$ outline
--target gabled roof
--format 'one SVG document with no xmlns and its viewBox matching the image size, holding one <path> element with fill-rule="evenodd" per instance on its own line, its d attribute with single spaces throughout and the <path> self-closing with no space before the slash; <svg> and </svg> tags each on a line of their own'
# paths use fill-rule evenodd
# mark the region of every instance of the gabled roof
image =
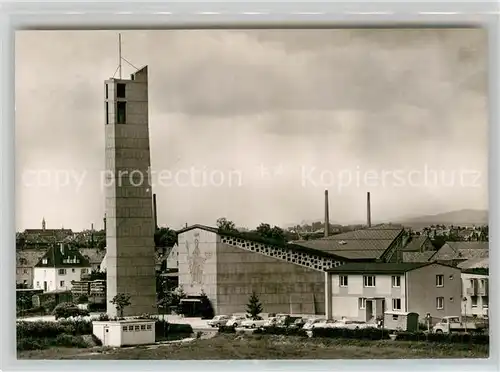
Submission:
<svg viewBox="0 0 500 372">
<path fill-rule="evenodd" d="M 28 249 L 23 250 L 16 250 L 16 266 L 19 267 L 33 268 L 44 255 L 46 253 L 44 250 Z"/>
<path fill-rule="evenodd" d="M 313 249 L 340 256 L 346 259 L 379 259 L 393 243 L 405 230 L 399 225 L 383 225 L 370 228 L 342 233 L 319 239 L 304 241 L 295 241 L 294 244 Z"/>
<path fill-rule="evenodd" d="M 424 267 L 430 265 L 435 264 L 443 266 L 448 266 L 433 262 L 417 263 L 393 263 L 371 262 L 362 263 L 352 262 L 354 263 L 349 263 L 327 270 L 327 271 L 331 273 L 360 274 L 394 274 L 403 273 Z"/>
<path fill-rule="evenodd" d="M 432 258 L 434 260 L 466 260 L 476 258 L 485 258 L 489 257 L 489 242 L 446 242 L 436 253 Z"/>
<path fill-rule="evenodd" d="M 47 251 L 41 258 L 35 266 L 36 268 L 43 267 L 57 268 L 74 267 L 89 267 L 91 266 L 88 260 L 80 253 L 78 249 L 70 247 L 61 243 L 61 244 L 51 246 Z M 43 263 L 43 259 L 47 259 L 47 263 Z"/>
<path fill-rule="evenodd" d="M 100 264 L 103 260 L 106 253 L 107 252 L 103 249 L 91 248 L 80 248 L 79 250 L 82 255 L 88 260 L 90 264 Z"/>
<path fill-rule="evenodd" d="M 402 249 L 402 251 L 407 252 L 420 252 L 421 248 L 424 244 L 429 239 L 428 237 L 424 235 L 419 235 L 421 236 L 415 237 Z"/>
<path fill-rule="evenodd" d="M 196 224 L 177 231 L 178 235 L 194 229 L 200 229 L 214 233 L 220 236 L 232 237 L 239 239 L 268 245 L 283 248 L 289 249 L 293 251 L 305 253 L 318 256 L 336 258 L 340 260 L 346 259 L 333 253 L 306 247 L 298 244 L 289 243 L 276 241 L 276 240 L 264 238 L 253 232 L 245 232 L 221 230 L 217 228 L 198 224 Z"/>
</svg>

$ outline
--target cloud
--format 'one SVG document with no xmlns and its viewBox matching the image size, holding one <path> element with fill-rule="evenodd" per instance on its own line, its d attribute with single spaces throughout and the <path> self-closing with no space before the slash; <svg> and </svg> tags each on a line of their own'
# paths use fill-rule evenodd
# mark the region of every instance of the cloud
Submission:
<svg viewBox="0 0 500 372">
<path fill-rule="evenodd" d="M 338 172 L 344 169 L 420 169 L 427 163 L 446 170 L 463 168 L 477 169 L 485 174 L 487 169 L 487 34 L 481 30 L 351 30 L 123 31 L 123 56 L 135 66 L 150 65 L 150 131 L 153 168 L 174 171 L 192 166 L 227 172 L 238 170 L 245 174 L 242 187 L 163 187 L 158 189 L 160 222 L 179 227 L 186 222 L 211 224 L 222 215 L 232 218 L 240 225 L 252 225 L 263 219 L 278 224 L 322 216 L 322 187 L 301 187 L 300 167 L 304 165 Z M 117 69 L 117 33 L 109 31 L 26 31 L 18 34 L 16 46 L 16 140 L 18 169 L 71 169 L 89 174 L 80 190 L 19 187 L 18 225 L 28 227 L 38 224 L 41 217 L 73 226 L 86 226 L 104 214 L 104 200 L 100 190 L 98 173 L 104 166 L 104 83 Z M 380 218 L 402 214 L 487 206 L 487 187 L 476 190 L 458 188 L 378 188 L 373 195 L 375 209 Z M 335 199 L 336 220 L 345 221 L 364 217 L 363 187 L 349 187 Z M 271 181 L 262 179 L 258 170 L 261 165 L 272 168 L 283 164 L 285 172 Z M 126 78 L 134 69 L 124 62 L 123 73 Z"/>
</svg>

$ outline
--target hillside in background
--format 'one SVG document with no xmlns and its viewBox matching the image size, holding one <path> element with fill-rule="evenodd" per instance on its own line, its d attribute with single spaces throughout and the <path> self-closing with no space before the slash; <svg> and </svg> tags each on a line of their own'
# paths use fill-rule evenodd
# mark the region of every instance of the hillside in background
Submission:
<svg viewBox="0 0 500 372">
<path fill-rule="evenodd" d="M 400 223 L 406 226 L 414 228 L 419 228 L 436 224 L 443 225 L 467 226 L 474 225 L 484 225 L 488 224 L 488 211 L 484 210 L 480 210 L 464 209 L 465 210 L 454 211 L 433 215 L 429 215 L 409 218 L 405 218 L 391 222 Z"/>
</svg>

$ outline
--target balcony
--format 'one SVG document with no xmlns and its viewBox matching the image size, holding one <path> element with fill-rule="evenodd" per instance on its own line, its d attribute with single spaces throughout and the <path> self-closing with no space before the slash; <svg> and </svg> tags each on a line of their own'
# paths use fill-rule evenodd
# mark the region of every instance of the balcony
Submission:
<svg viewBox="0 0 500 372">
<path fill-rule="evenodd" d="M 489 287 L 487 282 L 483 285 L 479 286 L 479 287 L 477 291 L 477 295 L 480 296 L 488 296 L 489 291 Z"/>
<path fill-rule="evenodd" d="M 466 294 L 469 296 L 477 296 L 478 294 L 478 290 L 477 286 L 473 286 L 466 288 Z"/>
</svg>

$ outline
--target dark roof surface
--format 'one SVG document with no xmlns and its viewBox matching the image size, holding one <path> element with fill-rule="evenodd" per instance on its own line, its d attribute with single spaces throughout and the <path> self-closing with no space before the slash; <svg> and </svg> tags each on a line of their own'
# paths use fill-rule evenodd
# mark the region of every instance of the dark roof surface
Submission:
<svg viewBox="0 0 500 372">
<path fill-rule="evenodd" d="M 349 263 L 327 270 L 328 272 L 335 273 L 351 273 L 372 274 L 376 274 L 378 273 L 383 274 L 398 273 L 402 273 L 424 267 L 428 265 L 433 264 L 432 262 L 418 263 L 388 263 L 374 262 L 362 263 L 352 262 L 354 263 Z"/>
<path fill-rule="evenodd" d="M 421 236 L 415 237 L 402 249 L 402 250 L 406 252 L 418 252 L 420 251 L 423 244 L 429 239 L 428 237 L 424 235 L 419 235 Z"/>
<path fill-rule="evenodd" d="M 378 259 L 388 249 L 398 236 L 403 233 L 404 229 L 396 225 L 383 225 L 366 229 L 353 231 L 334 235 L 324 238 L 306 241 L 295 241 L 294 244 L 313 249 L 320 250 L 324 252 L 337 255 L 349 259 Z"/>
<path fill-rule="evenodd" d="M 80 253 L 78 249 L 69 247 L 68 245 L 62 245 L 62 249 L 60 244 L 50 247 L 46 252 L 41 258 L 35 266 L 36 267 L 49 267 L 54 268 L 77 267 L 91 267 L 90 262 Z M 76 262 L 64 262 L 69 259 L 72 260 L 76 259 Z M 47 263 L 45 265 L 43 262 L 44 257 L 47 259 Z"/>
<path fill-rule="evenodd" d="M 403 258 L 403 262 L 428 262 L 431 258 L 436 252 L 435 251 L 415 252 L 410 252 L 404 251 L 402 252 Z"/>
<path fill-rule="evenodd" d="M 458 263 L 457 267 L 463 269 L 461 270 L 477 269 L 481 268 L 488 269 L 489 267 L 489 258 L 474 258 Z"/>
</svg>

